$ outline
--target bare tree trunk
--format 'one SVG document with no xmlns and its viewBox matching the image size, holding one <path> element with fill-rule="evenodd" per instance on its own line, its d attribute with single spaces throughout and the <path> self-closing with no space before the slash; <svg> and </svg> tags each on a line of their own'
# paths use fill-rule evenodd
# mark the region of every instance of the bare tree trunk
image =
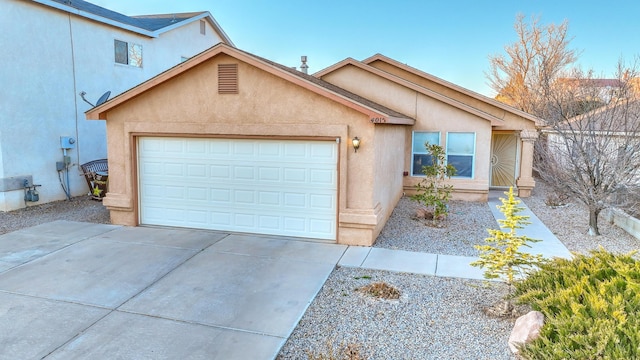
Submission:
<svg viewBox="0 0 640 360">
<path fill-rule="evenodd" d="M 593 236 L 597 236 L 600 235 L 598 227 L 598 217 L 601 209 L 591 208 L 589 210 L 589 235 Z"/>
</svg>

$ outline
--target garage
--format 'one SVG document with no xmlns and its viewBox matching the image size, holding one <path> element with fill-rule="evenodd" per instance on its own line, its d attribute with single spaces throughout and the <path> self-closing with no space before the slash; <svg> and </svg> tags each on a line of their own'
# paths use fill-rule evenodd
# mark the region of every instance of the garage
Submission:
<svg viewBox="0 0 640 360">
<path fill-rule="evenodd" d="M 251 138 L 244 139 L 226 138 L 149 137 L 137 137 L 139 224 L 158 225 L 336 240 L 338 177 L 338 143 L 334 140 L 282 140 Z"/>
</svg>

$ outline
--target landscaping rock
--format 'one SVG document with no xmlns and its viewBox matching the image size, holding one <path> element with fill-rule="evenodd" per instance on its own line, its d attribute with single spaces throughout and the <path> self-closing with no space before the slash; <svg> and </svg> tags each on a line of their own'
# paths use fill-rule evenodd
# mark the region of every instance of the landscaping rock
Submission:
<svg viewBox="0 0 640 360">
<path fill-rule="evenodd" d="M 530 311 L 530 312 L 522 316 L 517 319 L 508 341 L 509 346 L 514 355 L 519 353 L 518 347 L 531 342 L 540 336 L 540 330 L 544 323 L 544 316 L 541 312 L 535 311 Z"/>
</svg>

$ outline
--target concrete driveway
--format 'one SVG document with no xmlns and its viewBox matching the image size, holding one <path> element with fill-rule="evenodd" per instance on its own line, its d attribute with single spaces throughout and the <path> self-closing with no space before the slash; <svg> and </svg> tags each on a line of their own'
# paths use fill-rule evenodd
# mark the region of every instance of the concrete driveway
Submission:
<svg viewBox="0 0 640 360">
<path fill-rule="evenodd" d="M 273 359 L 345 251 L 346 246 L 273 237 L 232 234 L 207 231 L 119 226 L 58 221 L 0 236 L 0 359 Z"/>
</svg>

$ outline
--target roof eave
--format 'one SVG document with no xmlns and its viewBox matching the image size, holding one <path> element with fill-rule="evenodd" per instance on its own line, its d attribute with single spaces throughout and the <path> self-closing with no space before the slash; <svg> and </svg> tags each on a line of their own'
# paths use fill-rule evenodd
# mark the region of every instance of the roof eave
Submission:
<svg viewBox="0 0 640 360">
<path fill-rule="evenodd" d="M 485 102 L 526 119 L 532 121 L 537 124 L 541 120 L 535 116 L 525 112 L 486 96 L 460 86 L 420 70 L 387 57 L 381 54 L 376 54 L 366 59 L 361 62 L 368 65 L 375 61 L 382 61 L 407 71 L 416 75 L 427 79 L 471 97 Z"/>
<path fill-rule="evenodd" d="M 47 6 L 63 11 L 83 17 L 105 24 L 143 35 L 149 37 L 155 38 L 159 35 L 155 32 L 149 31 L 138 27 L 126 24 L 116 21 L 84 11 L 53 1 L 49 0 L 31 0 L 41 4 Z"/>
<path fill-rule="evenodd" d="M 220 43 L 211 48 L 139 85 L 94 108 L 85 112 L 86 118 L 90 120 L 107 120 L 107 112 L 113 108 L 127 101 L 136 97 L 145 91 L 166 81 L 183 72 L 200 64 L 221 53 L 229 53 L 240 60 L 272 74 L 288 80 L 306 89 L 329 98 L 341 104 L 367 115 L 372 123 L 380 123 L 412 125 L 415 121 L 414 119 L 397 117 L 382 111 L 377 110 L 299 77 L 270 64 L 248 55 L 227 44 Z"/>
<path fill-rule="evenodd" d="M 354 66 L 369 72 L 405 87 L 413 90 L 424 95 L 443 102 L 447 104 L 489 121 L 492 126 L 500 126 L 504 125 L 504 120 L 487 113 L 468 105 L 451 98 L 419 85 L 406 80 L 363 63 L 352 58 L 347 58 L 339 62 L 315 73 L 314 76 L 321 77 L 348 65 Z"/>
<path fill-rule="evenodd" d="M 407 125 L 415 125 L 416 119 L 397 117 L 389 116 L 386 123 L 388 124 Z"/>
<path fill-rule="evenodd" d="M 188 24 L 198 20 L 204 19 L 208 20 L 211 25 L 222 40 L 225 43 L 231 46 L 235 47 L 235 45 L 224 31 L 219 24 L 211 14 L 210 12 L 204 10 L 204 12 L 189 18 L 176 23 L 172 25 L 161 28 L 155 31 L 156 37 L 166 32 L 170 31 Z"/>
</svg>

